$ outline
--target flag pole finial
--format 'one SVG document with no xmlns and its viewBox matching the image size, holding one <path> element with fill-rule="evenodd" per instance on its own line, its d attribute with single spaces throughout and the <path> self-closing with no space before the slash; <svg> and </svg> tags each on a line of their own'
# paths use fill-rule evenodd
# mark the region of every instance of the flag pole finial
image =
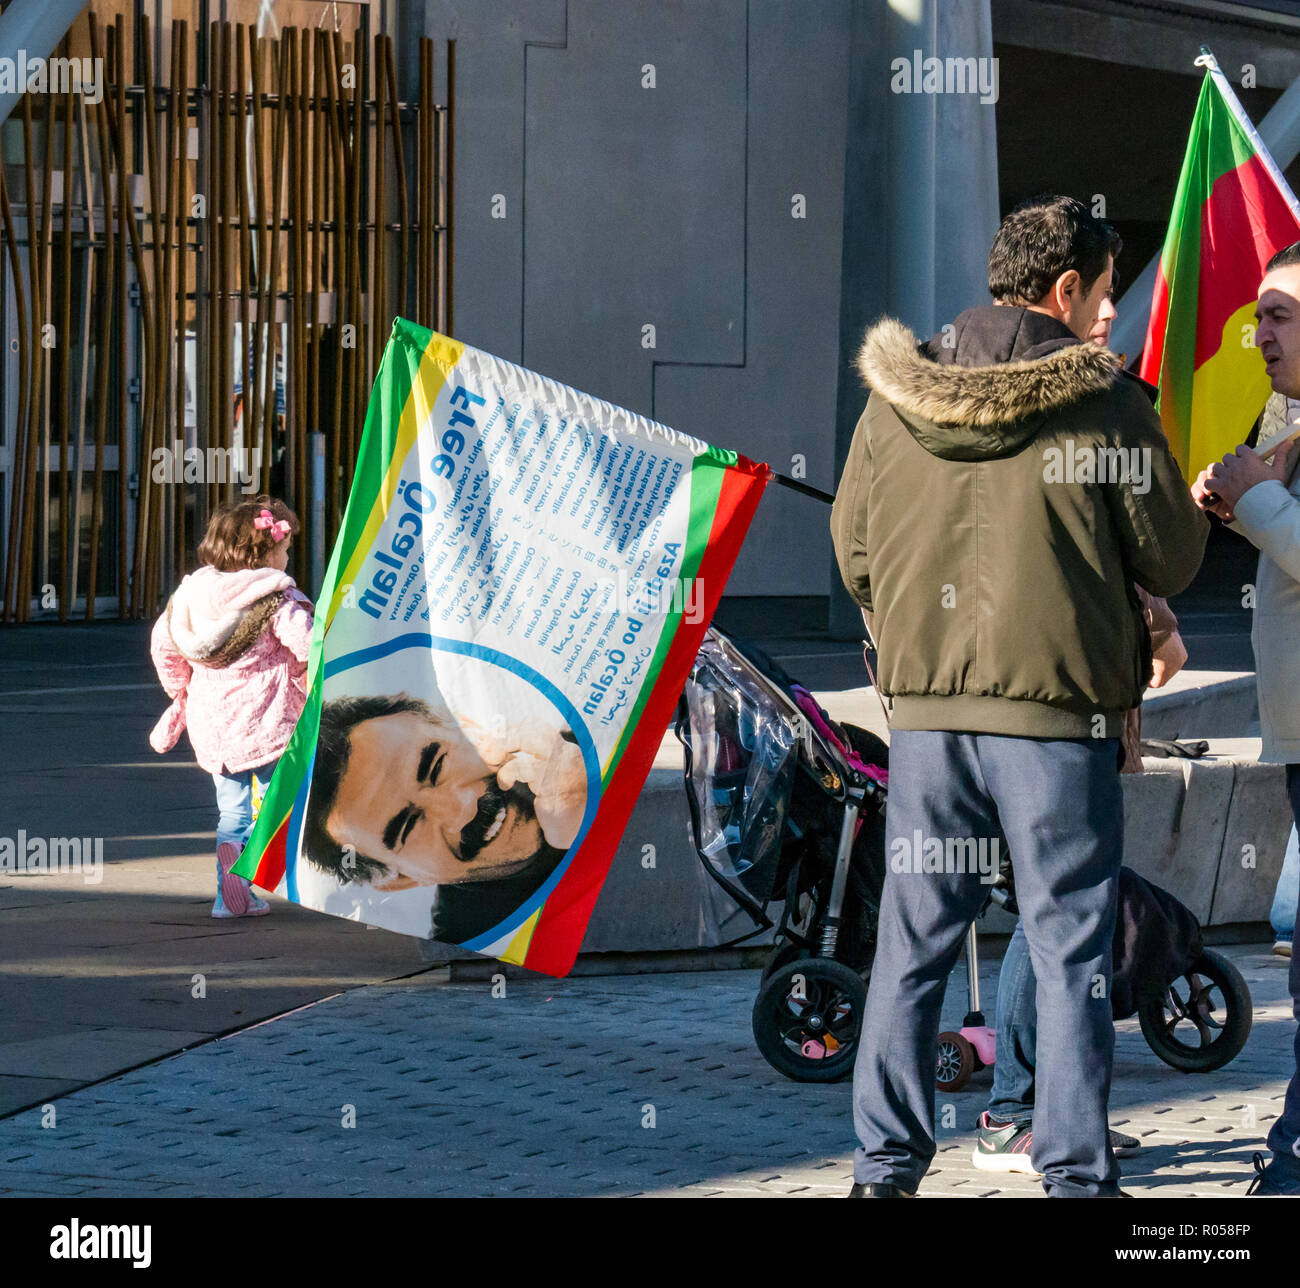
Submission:
<svg viewBox="0 0 1300 1288">
<path fill-rule="evenodd" d="M 1201 54 L 1195 59 L 1195 65 L 1206 68 L 1209 78 L 1217 87 L 1227 107 L 1237 121 L 1275 183 L 1280 193 L 1297 220 L 1300 221 L 1300 205 L 1279 169 L 1214 56 L 1207 46 L 1201 45 Z"/>
</svg>

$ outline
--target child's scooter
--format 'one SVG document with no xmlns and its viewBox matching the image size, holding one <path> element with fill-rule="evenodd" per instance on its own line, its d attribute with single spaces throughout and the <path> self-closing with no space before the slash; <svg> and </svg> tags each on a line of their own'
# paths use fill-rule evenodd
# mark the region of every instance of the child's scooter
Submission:
<svg viewBox="0 0 1300 1288">
<path fill-rule="evenodd" d="M 963 1088 L 974 1072 L 995 1065 L 996 1031 L 987 1026 L 980 1005 L 977 936 L 974 923 L 968 930 L 966 953 L 967 959 L 969 1009 L 960 1030 L 941 1032 L 938 1036 L 938 1055 L 936 1085 L 941 1091 L 954 1092 Z"/>
</svg>

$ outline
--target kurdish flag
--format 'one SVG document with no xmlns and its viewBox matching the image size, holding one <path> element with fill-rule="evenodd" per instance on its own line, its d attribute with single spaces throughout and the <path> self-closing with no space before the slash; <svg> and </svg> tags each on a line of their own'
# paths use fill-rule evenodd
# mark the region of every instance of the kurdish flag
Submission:
<svg viewBox="0 0 1300 1288">
<path fill-rule="evenodd" d="M 603 881 L 768 478 L 769 469 L 399 318 L 394 325 L 370 399 L 352 491 L 317 606 L 305 708 L 268 789 L 236 872 L 292 900 L 333 915 L 449 943 L 558 976 L 570 970 Z"/>
<path fill-rule="evenodd" d="M 1188 478 L 1244 441 L 1272 389 L 1253 339 L 1256 292 L 1268 258 L 1300 236 L 1300 207 L 1211 54 L 1204 50 L 1197 63 L 1207 68 L 1192 126 L 1156 282 L 1139 375 L 1159 388 L 1158 410 L 1173 453 Z"/>
</svg>

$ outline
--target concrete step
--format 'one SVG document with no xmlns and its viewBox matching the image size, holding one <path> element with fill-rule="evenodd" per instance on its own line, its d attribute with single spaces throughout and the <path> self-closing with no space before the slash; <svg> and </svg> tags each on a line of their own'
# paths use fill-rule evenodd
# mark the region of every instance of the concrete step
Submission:
<svg viewBox="0 0 1300 1288">
<path fill-rule="evenodd" d="M 1150 693 L 1143 707 L 1143 736 L 1208 740 L 1211 752 L 1201 760 L 1144 757 L 1144 774 L 1123 775 L 1126 820 L 1125 863 L 1182 899 L 1205 927 L 1266 922 L 1291 823 L 1282 766 L 1258 764 L 1259 739 L 1239 736 L 1257 719 L 1254 677 L 1249 672 L 1182 672 L 1164 689 Z M 724 945 L 754 928 L 749 918 L 707 873 L 694 848 L 683 776 L 683 747 L 670 729 L 662 742 L 593 915 L 583 946 L 583 954 L 672 952 Z M 858 724 L 888 739 L 888 727 L 875 691 L 870 686 L 815 695 L 835 720 Z M 994 934 L 1010 932 L 1014 919 L 994 908 L 980 927 Z M 430 962 L 456 960 L 470 955 L 427 942 L 421 951 Z M 747 942 L 768 942 L 770 932 Z"/>
</svg>

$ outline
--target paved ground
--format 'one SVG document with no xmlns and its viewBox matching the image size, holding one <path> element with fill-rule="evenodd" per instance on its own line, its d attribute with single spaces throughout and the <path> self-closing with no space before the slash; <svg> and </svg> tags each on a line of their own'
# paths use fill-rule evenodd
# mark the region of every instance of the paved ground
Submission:
<svg viewBox="0 0 1300 1288">
<path fill-rule="evenodd" d="M 848 1086 L 798 1086 L 773 1073 L 754 1050 L 748 1026 L 757 972 L 725 971 L 648 976 L 511 979 L 502 999 L 484 982 L 451 982 L 445 971 L 422 973 L 414 942 L 277 903 L 272 917 L 231 925 L 210 921 L 212 787 L 183 750 L 160 759 L 147 748 L 147 732 L 163 705 L 147 660 L 147 627 L 29 627 L 0 634 L 0 833 L 103 840 L 104 878 L 0 876 L 0 1194 L 634 1194 L 840 1194 L 847 1186 L 851 1145 Z M 1192 1079 L 1161 1066 L 1130 1022 L 1121 1033 L 1113 1118 L 1149 1145 L 1127 1169 L 1136 1194 L 1239 1193 L 1282 1093 L 1291 1060 L 1284 966 L 1260 950 L 1234 949 L 1256 990 L 1256 1028 L 1246 1052 L 1224 1072 Z M 989 1086 L 987 1073 L 951 1102 L 956 1115 L 923 1193 L 1037 1193 L 1031 1181 L 995 1185 L 969 1166 L 970 1130 Z M 745 622 L 732 627 L 761 638 L 808 684 L 861 683 L 858 649 L 794 627 L 784 611 L 780 638 Z M 1209 599 L 1195 607 L 1215 648 L 1241 650 L 1244 622 Z M 965 989 L 958 973 L 948 1022 L 959 1022 Z M 1237 665 L 1231 657 L 1207 654 L 1197 665 Z"/>
<path fill-rule="evenodd" d="M 654 976 L 508 980 L 504 997 L 493 997 L 491 982 L 451 983 L 443 972 L 353 991 L 52 1102 L 53 1112 L 32 1109 L 0 1122 L 0 1193 L 34 1195 L 714 1195 L 835 1196 L 846 1191 L 850 1175 L 849 1087 L 797 1085 L 772 1072 L 753 1048 L 748 1021 L 757 972 L 718 971 Z M 1155 1059 L 1132 1021 L 1120 1026 L 1111 1121 L 1143 1139 L 1144 1152 L 1125 1164 L 1126 1188 L 1138 1196 L 1228 1196 L 1244 1192 L 1251 1157 L 1277 1111 L 1290 1062 L 1291 1021 L 1285 1001 L 1285 965 L 1258 947 L 1228 948 L 1251 983 L 1257 1008 L 1251 1042 L 1234 1063 L 1214 1075 L 1180 1075 Z M 1031 1180 L 992 1178 L 970 1166 L 971 1130 L 992 1076 L 984 1072 L 963 1093 L 945 1099 L 955 1108 L 955 1128 L 940 1133 L 940 1152 L 922 1195 L 1034 1195 L 1042 1192 Z M 947 1022 L 959 1023 L 966 993 L 960 967 L 950 990 Z M 989 963 L 984 987 L 992 990 L 997 966 Z"/>
<path fill-rule="evenodd" d="M 148 628 L 138 624 L 25 628 L 0 634 L 0 838 L 78 839 L 103 846 L 102 880 L 89 885 L 80 873 L 23 875 L 0 871 L 0 1114 L 351 986 L 395 977 L 423 967 L 412 941 L 283 905 L 272 918 L 222 923 L 206 916 L 215 890 L 212 783 L 184 749 L 159 758 L 148 746 L 147 733 L 165 705 L 148 659 Z M 195 976 L 202 976 L 206 998 L 193 998 Z"/>
</svg>

